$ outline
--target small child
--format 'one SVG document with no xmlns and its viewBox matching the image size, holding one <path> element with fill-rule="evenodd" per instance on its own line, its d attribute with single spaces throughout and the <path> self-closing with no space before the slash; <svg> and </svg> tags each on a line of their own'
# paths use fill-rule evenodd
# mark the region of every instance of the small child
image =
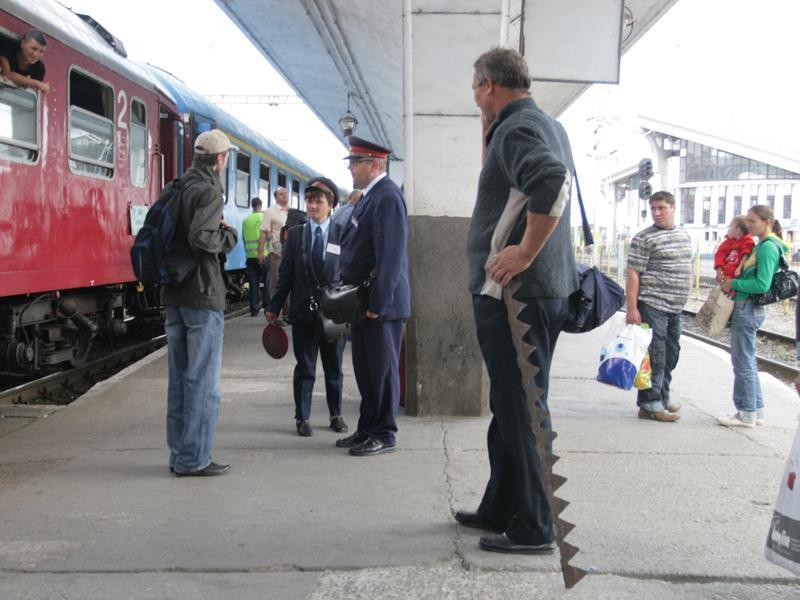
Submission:
<svg viewBox="0 0 800 600">
<path fill-rule="evenodd" d="M 728 232 L 724 240 L 718 248 L 714 256 L 714 267 L 716 271 L 716 280 L 720 283 L 727 279 L 734 279 L 740 275 L 746 258 L 751 254 L 755 245 L 754 239 L 750 234 L 744 216 L 735 216 L 730 223 Z"/>
</svg>

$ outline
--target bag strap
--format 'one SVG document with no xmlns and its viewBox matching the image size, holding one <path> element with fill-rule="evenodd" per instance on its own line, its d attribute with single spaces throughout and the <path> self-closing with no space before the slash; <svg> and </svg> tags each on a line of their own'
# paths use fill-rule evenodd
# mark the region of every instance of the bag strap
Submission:
<svg viewBox="0 0 800 600">
<path fill-rule="evenodd" d="M 312 275 L 313 275 L 309 266 L 307 237 L 310 237 L 310 222 L 307 221 L 303 226 L 300 232 L 301 236 L 301 255 L 304 268 L 304 272 L 307 286 L 309 290 L 310 298 L 310 310 L 316 311 L 318 307 L 318 303 L 313 292 L 319 289 L 319 282 L 314 274 L 314 280 L 317 284 L 312 286 Z"/>
<path fill-rule="evenodd" d="M 594 241 L 590 226 L 587 218 L 577 175 L 575 169 L 573 172 L 573 177 L 575 184 L 581 215 L 584 240 L 584 246 L 593 246 Z"/>
<path fill-rule="evenodd" d="M 779 271 L 788 271 L 790 267 L 786 260 L 783 246 L 777 240 L 770 236 L 771 237 L 767 237 L 755 248 L 754 253 L 756 256 L 756 261 L 755 265 L 756 273 L 758 270 L 758 261 L 757 259 L 759 247 L 764 243 L 770 240 L 778 246 L 779 252 L 779 263 L 778 265 L 779 269 L 773 274 L 773 278 Z"/>
</svg>

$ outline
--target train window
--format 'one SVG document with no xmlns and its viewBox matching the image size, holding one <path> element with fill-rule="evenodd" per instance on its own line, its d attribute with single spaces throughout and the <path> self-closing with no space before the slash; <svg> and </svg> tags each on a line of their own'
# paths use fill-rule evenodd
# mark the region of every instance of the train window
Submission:
<svg viewBox="0 0 800 600">
<path fill-rule="evenodd" d="M 259 164 L 259 196 L 265 204 L 270 204 L 270 165 L 265 163 L 261 162 Z"/>
<path fill-rule="evenodd" d="M 250 201 L 250 157 L 240 152 L 236 156 L 236 178 L 235 201 L 236 206 L 244 208 L 249 207 Z"/>
<path fill-rule="evenodd" d="M 7 158 L 29 162 L 36 161 L 38 153 L 38 96 L 30 91 L 12 87 L 0 86 L 0 156 Z"/>
<path fill-rule="evenodd" d="M 278 186 L 286 188 L 287 184 L 287 175 L 284 173 L 279 171 L 278 174 Z"/>
<path fill-rule="evenodd" d="M 131 100 L 130 133 L 129 141 L 130 145 L 130 174 L 131 182 L 134 186 L 141 187 L 145 186 L 147 179 L 147 140 L 146 117 L 146 108 L 144 104 L 136 99 Z"/>
<path fill-rule="evenodd" d="M 298 179 L 293 179 L 292 183 L 291 204 L 296 208 L 300 209 L 300 183 Z"/>
<path fill-rule="evenodd" d="M 114 177 L 114 120 L 113 91 L 111 87 L 73 69 L 70 73 L 69 91 L 69 165 L 75 171 L 106 178 Z"/>
</svg>

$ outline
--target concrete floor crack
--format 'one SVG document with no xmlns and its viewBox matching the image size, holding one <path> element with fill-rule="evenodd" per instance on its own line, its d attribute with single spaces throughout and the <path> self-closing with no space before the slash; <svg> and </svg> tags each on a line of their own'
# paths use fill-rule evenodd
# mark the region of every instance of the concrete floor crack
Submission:
<svg viewBox="0 0 800 600">
<path fill-rule="evenodd" d="M 442 448 L 444 460 L 442 469 L 445 483 L 448 504 L 451 515 L 455 514 L 455 497 L 452 479 L 450 475 L 451 460 L 450 451 L 448 445 L 448 433 L 443 420 L 439 420 L 439 424 L 441 431 Z M 469 565 L 460 548 L 461 542 L 461 533 L 460 528 L 456 527 L 456 532 L 453 541 L 453 551 L 454 557 L 462 569 L 469 570 Z"/>
</svg>

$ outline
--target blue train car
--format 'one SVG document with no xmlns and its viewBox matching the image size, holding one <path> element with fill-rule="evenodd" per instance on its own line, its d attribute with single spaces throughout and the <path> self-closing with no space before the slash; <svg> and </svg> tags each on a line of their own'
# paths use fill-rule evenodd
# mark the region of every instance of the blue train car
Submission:
<svg viewBox="0 0 800 600">
<path fill-rule="evenodd" d="M 190 165 L 193 143 L 197 135 L 212 128 L 218 128 L 225 132 L 239 148 L 239 152 L 233 152 L 229 162 L 227 176 L 223 181 L 225 192 L 224 220 L 241 231 L 241 222 L 250 212 L 250 200 L 257 196 L 261 198 L 266 208 L 274 202 L 273 192 L 279 187 L 284 187 L 289 191 L 291 207 L 304 209 L 304 194 L 305 182 L 319 174 L 298 159 L 189 88 L 177 78 L 165 71 L 149 65 L 148 69 L 154 78 L 173 99 L 181 115 L 175 134 L 184 141 L 176 149 L 176 174 L 180 175 Z M 245 253 L 242 239 L 228 258 L 226 269 L 230 271 L 245 269 Z"/>
</svg>

